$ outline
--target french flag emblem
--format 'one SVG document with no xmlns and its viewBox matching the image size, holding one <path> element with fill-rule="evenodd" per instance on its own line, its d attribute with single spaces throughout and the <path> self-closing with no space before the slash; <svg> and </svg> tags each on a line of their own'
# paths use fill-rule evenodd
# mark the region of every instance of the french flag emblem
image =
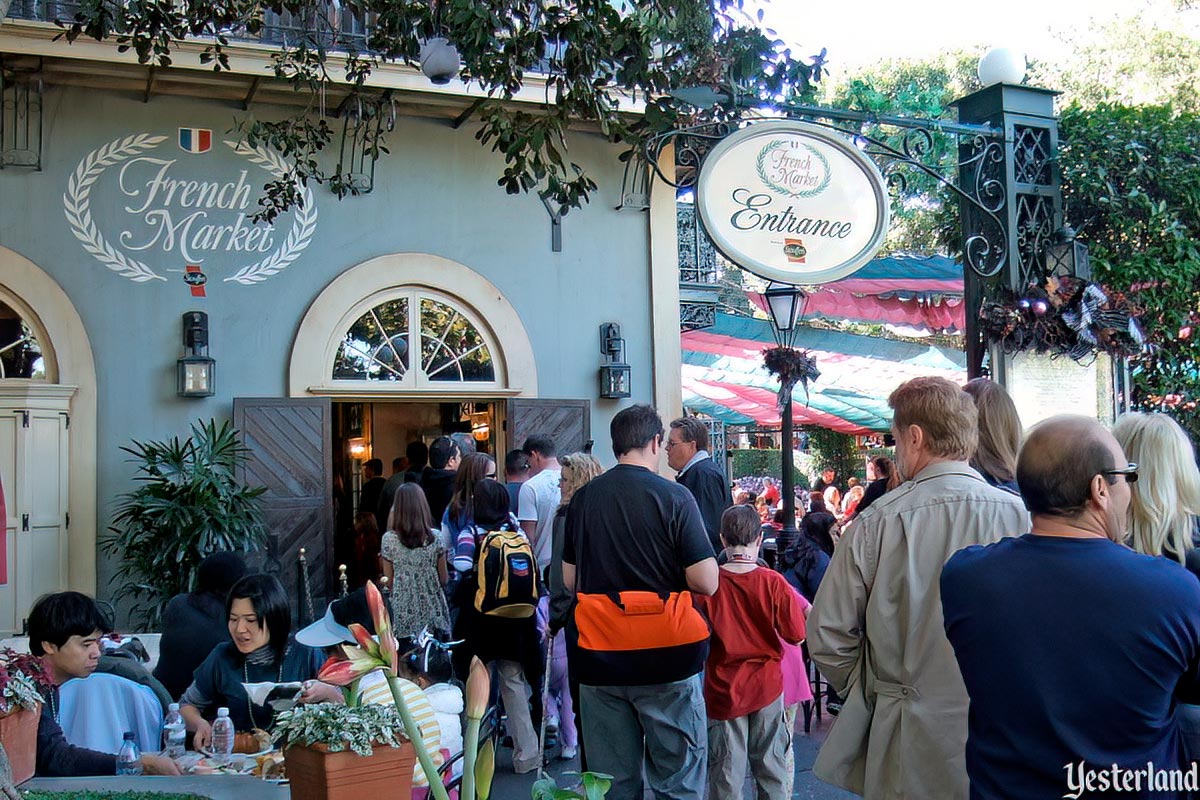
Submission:
<svg viewBox="0 0 1200 800">
<path fill-rule="evenodd" d="M 212 138 L 212 131 L 208 129 L 188 128 L 179 128 L 178 139 L 180 149 L 186 152 L 196 154 L 208 152 L 211 148 Z"/>
</svg>

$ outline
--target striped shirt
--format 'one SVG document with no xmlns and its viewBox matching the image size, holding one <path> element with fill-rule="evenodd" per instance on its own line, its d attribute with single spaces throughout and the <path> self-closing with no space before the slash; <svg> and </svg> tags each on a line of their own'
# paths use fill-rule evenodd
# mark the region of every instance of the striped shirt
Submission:
<svg viewBox="0 0 1200 800">
<path fill-rule="evenodd" d="M 444 761 L 444 755 L 441 750 L 441 731 L 433 707 L 420 688 L 412 682 L 402 679 L 396 679 L 407 706 L 421 732 L 421 738 L 436 767 L 440 767 Z M 359 678 L 355 686 L 357 701 L 361 704 L 394 705 L 394 700 L 385 675 L 381 668 Z M 414 768 L 413 787 L 428 787 L 428 781 L 418 761 Z"/>
</svg>

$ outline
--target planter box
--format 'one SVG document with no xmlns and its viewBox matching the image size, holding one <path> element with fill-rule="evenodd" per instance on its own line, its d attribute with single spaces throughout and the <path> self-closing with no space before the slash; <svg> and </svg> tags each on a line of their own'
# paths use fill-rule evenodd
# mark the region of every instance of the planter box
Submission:
<svg viewBox="0 0 1200 800">
<path fill-rule="evenodd" d="M 413 772 L 416 762 L 415 750 L 411 742 L 405 742 L 402 747 L 375 746 L 373 756 L 363 757 L 349 750 L 331 753 L 326 745 L 292 746 L 285 751 L 286 768 L 291 790 L 291 800 L 410 800 Z"/>
<path fill-rule="evenodd" d="M 41 707 L 32 710 L 18 709 L 0 717 L 0 742 L 4 747 L 10 761 L 13 782 L 18 784 L 33 777 L 36 766 L 37 733 Z"/>
</svg>

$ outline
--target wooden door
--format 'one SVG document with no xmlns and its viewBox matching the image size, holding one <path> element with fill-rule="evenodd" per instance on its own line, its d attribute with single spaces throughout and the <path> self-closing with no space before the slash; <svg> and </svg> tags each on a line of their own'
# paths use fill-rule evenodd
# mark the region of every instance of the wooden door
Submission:
<svg viewBox="0 0 1200 800">
<path fill-rule="evenodd" d="M 333 554 L 333 502 L 331 438 L 332 434 L 331 404 L 328 398 L 234 398 L 234 424 L 251 455 L 238 476 L 248 485 L 268 488 L 261 498 L 269 537 L 263 568 L 279 576 L 291 600 L 294 618 L 303 622 L 321 614 L 333 594 L 330 577 Z M 299 567 L 299 550 L 305 547 L 312 600 L 310 609 Z"/>
<path fill-rule="evenodd" d="M 590 434 L 590 400 L 567 400 L 514 398 L 507 401 L 505 429 L 508 449 L 523 447 L 527 437 L 534 434 L 545 434 L 554 439 L 559 456 L 590 449 L 592 441 Z"/>
<path fill-rule="evenodd" d="M 68 505 L 68 451 L 69 427 L 66 409 L 68 394 L 55 393 L 41 398 L 36 388 L 18 392 L 19 397 L 0 399 L 0 483 L 3 487 L 5 512 L 3 522 L 5 571 L 0 584 L 0 632 L 15 633 L 24 630 L 24 621 L 33 602 L 42 594 L 63 590 L 66 585 Z"/>
</svg>

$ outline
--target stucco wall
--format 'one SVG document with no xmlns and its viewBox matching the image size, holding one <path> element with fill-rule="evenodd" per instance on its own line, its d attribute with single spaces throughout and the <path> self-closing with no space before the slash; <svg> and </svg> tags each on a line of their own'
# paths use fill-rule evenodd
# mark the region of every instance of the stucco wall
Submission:
<svg viewBox="0 0 1200 800">
<path fill-rule="evenodd" d="M 117 494 L 129 488 L 132 471 L 118 448 L 130 440 L 184 435 L 194 419 L 229 416 L 234 396 L 284 396 L 293 338 L 302 315 L 320 291 L 341 272 L 372 257 L 394 252 L 425 252 L 460 262 L 492 281 L 517 309 L 535 349 L 540 397 L 592 399 L 592 432 L 598 455 L 611 462 L 608 421 L 624 403 L 652 401 L 651 330 L 648 225 L 645 213 L 615 211 L 622 173 L 617 148 L 592 135 L 574 134 L 571 155 L 588 169 L 602 187 L 589 206 L 570 213 L 563 222 L 563 253 L 550 252 L 550 220 L 536 196 L 507 196 L 495 183 L 503 161 L 477 144 L 470 124 L 456 131 L 444 122 L 403 118 L 387 140 L 392 153 L 380 160 L 373 194 L 339 201 L 325 187 L 314 187 L 319 216 L 311 242 L 294 264 L 257 285 L 245 286 L 224 281 L 247 257 L 210 254 L 202 265 L 209 278 L 206 299 L 193 298 L 178 272 L 185 264 L 179 252 L 141 251 L 140 257 L 169 280 L 136 283 L 111 271 L 84 250 L 64 216 L 64 191 L 81 160 L 107 143 L 141 132 L 168 137 L 151 155 L 185 165 L 212 164 L 213 180 L 234 180 L 247 163 L 221 144 L 239 113 L 220 103 L 157 96 L 148 103 L 114 93 L 50 88 L 46 92 L 44 170 L 0 169 L 0 243 L 29 258 L 62 286 L 82 317 L 94 353 L 98 384 L 98 528 L 105 530 Z M 180 315 L 191 309 L 207 310 L 218 377 L 218 395 L 203 401 L 176 397 L 174 363 L 182 355 Z M 620 402 L 597 400 L 598 326 L 607 321 L 621 322 L 632 370 L 634 398 Z M 132 200 L 117 191 L 116 165 L 108 168 L 91 191 L 90 208 L 97 227 L 115 246 Z M 175 138 L 179 126 L 213 130 L 212 151 L 202 156 L 182 152 Z M 100 562 L 99 594 L 106 597 L 111 565 Z M 267 174 L 251 171 L 255 192 Z"/>
</svg>

